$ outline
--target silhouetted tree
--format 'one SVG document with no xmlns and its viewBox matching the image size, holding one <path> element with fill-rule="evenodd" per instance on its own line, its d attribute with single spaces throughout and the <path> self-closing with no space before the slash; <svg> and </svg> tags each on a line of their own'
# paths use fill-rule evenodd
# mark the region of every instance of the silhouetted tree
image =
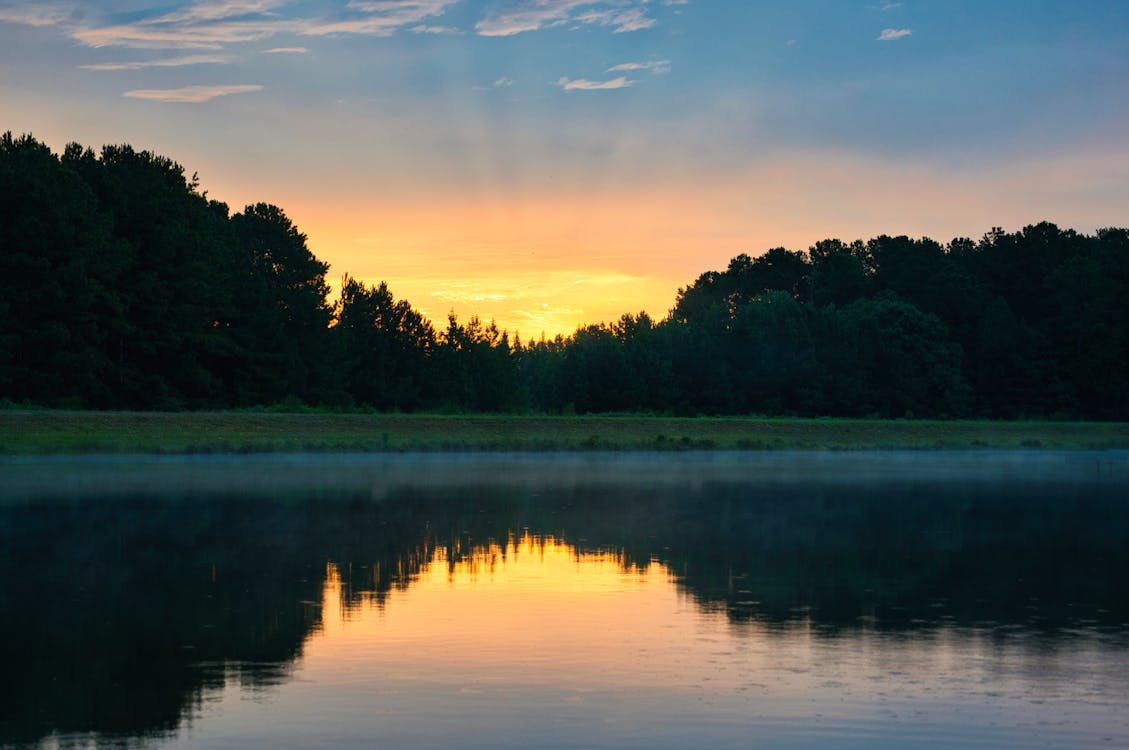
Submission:
<svg viewBox="0 0 1129 750">
<path fill-rule="evenodd" d="M 432 395 L 430 385 L 432 360 L 437 346 L 436 335 L 430 323 L 405 300 L 395 301 L 385 281 L 371 288 L 347 275 L 343 279 L 334 330 L 339 360 L 346 390 L 354 400 L 383 409 L 417 410 Z"/>
<path fill-rule="evenodd" d="M 448 327 L 439 337 L 437 362 L 439 371 L 439 400 L 447 405 L 462 409 L 497 412 L 517 410 L 524 405 L 517 376 L 516 357 L 506 332 L 498 329 L 494 322 L 485 325 L 476 317 L 471 317 L 467 324 L 460 324 L 453 313 L 448 316 Z"/>
<path fill-rule="evenodd" d="M 109 218 L 98 210 L 97 199 L 82 177 L 31 136 L 14 137 L 7 133 L 0 137 L 0 395 L 10 399 L 65 406 L 106 406 L 114 402 L 106 386 L 110 366 L 105 345 L 111 332 L 120 325 L 122 307 L 115 293 L 127 249 L 111 235 Z"/>
<path fill-rule="evenodd" d="M 775 247 L 760 255 L 738 254 L 723 271 L 706 271 L 678 293 L 667 319 L 657 321 L 642 313 L 524 346 L 495 325 L 472 317 L 464 326 L 452 315 L 441 333 L 405 300 L 395 301 L 385 282 L 372 288 L 345 274 L 336 308 L 328 302 L 327 264 L 315 258 L 302 234 L 281 208 L 258 202 L 231 216 L 226 205 L 208 199 L 178 163 L 122 144 L 95 151 L 70 143 L 59 158 L 31 136 L 0 136 L 0 399 L 60 406 L 169 409 L 264 404 L 291 399 L 328 404 L 363 403 L 383 409 L 658 411 L 683 414 L 718 413 L 1046 416 L 1129 419 L 1129 230 L 1110 228 L 1089 237 L 1044 221 L 1011 234 L 995 227 L 978 241 L 957 237 L 944 246 L 928 238 L 881 235 L 866 241 L 822 240 L 803 253 Z"/>
<path fill-rule="evenodd" d="M 245 386 L 258 402 L 276 401 L 289 396 L 309 401 L 333 401 L 337 399 L 334 378 L 337 369 L 332 361 L 328 329 L 332 314 L 325 277 L 329 266 L 315 257 L 307 247 L 306 238 L 279 207 L 258 202 L 230 219 L 239 246 L 250 259 L 250 275 L 241 286 L 242 300 L 240 321 L 249 337 L 252 358 L 245 372 Z"/>
<path fill-rule="evenodd" d="M 935 316 L 923 312 L 890 292 L 884 292 L 871 299 L 858 300 L 841 311 L 858 351 L 869 406 L 884 417 L 897 417 L 909 414 L 923 416 L 954 416 L 966 412 L 970 395 L 961 375 L 961 347 L 950 341 L 944 323 Z"/>
</svg>

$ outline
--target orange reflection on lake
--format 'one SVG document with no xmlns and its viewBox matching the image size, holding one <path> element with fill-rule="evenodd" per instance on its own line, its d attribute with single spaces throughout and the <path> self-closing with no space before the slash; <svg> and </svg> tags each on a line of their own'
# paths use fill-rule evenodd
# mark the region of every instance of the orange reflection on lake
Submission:
<svg viewBox="0 0 1129 750">
<path fill-rule="evenodd" d="M 727 628 L 724 614 L 704 612 L 676 587 L 671 571 L 658 561 L 635 566 L 616 550 L 584 551 L 560 538 L 524 535 L 467 549 L 437 548 L 411 579 L 378 600 L 373 596 L 351 604 L 341 572 L 332 563 L 327 571 L 321 632 L 309 640 L 304 650 L 305 670 L 379 670 L 389 681 L 412 680 L 444 673 L 461 676 L 460 691 L 473 691 L 491 684 L 549 685 L 582 692 L 603 686 L 666 686 L 700 677 L 702 666 L 714 658 Z"/>
</svg>

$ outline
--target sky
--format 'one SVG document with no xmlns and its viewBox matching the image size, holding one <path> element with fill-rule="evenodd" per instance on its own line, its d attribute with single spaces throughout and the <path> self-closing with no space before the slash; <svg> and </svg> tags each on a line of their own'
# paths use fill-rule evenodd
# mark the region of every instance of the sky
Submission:
<svg viewBox="0 0 1129 750">
<path fill-rule="evenodd" d="M 234 212 L 261 200 L 284 208 L 337 284 L 343 274 L 388 286 L 443 329 L 448 313 L 480 317 L 529 339 L 644 311 L 659 319 L 673 306 L 676 290 L 742 252 L 755 256 L 778 245 L 799 251 L 824 238 L 865 239 L 882 234 L 976 239 L 996 225 L 1011 232 L 1045 219 L 1084 232 L 1129 224 L 1129 4 L 1123 0 L 405 0 L 157 0 L 0 2 L 0 130 L 32 134 L 58 152 L 70 141 L 93 147 L 124 142 L 172 158 Z"/>
</svg>

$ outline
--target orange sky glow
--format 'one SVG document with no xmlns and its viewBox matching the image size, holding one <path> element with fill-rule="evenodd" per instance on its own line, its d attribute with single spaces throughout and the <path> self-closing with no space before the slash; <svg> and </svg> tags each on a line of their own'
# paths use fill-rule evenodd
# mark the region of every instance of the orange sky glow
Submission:
<svg viewBox="0 0 1129 750">
<path fill-rule="evenodd" d="M 1004 165 L 973 176 L 939 173 L 926 164 L 866 162 L 842 153 L 795 154 L 727 173 L 696 175 L 637 187 L 621 182 L 586 190 L 581 187 L 509 193 L 499 189 L 471 193 L 384 195 L 361 202 L 349 199 L 345 188 L 316 195 L 299 192 L 278 201 L 307 235 L 313 252 L 332 266 L 328 277 L 335 289 L 345 272 L 371 285 L 386 280 L 397 298 L 406 298 L 441 330 L 450 311 L 464 321 L 474 314 L 526 339 L 572 333 L 579 325 L 614 321 L 623 314 L 644 311 L 659 320 L 673 307 L 676 292 L 707 270 L 723 269 L 738 252 L 757 255 L 777 245 L 801 251 L 822 238 L 866 239 L 883 233 L 930 237 L 944 243 L 960 235 L 976 238 L 998 224 L 1011 231 L 1039 219 L 1059 220 L 1082 231 L 1094 231 L 1112 211 L 1111 197 L 1094 190 L 1089 205 L 1060 218 L 1062 202 L 1085 187 L 1062 182 L 1064 174 L 1107 172 L 1113 165 L 1107 155 L 1082 151 L 1048 165 Z M 1111 160 L 1129 172 L 1129 156 Z"/>
<path fill-rule="evenodd" d="M 1128 19 L 1122 7 L 1006 2 L 972 4 L 967 8 L 904 2 L 846 4 L 527 0 L 498 3 L 191 0 L 110 4 L 79 0 L 64 5 L 0 0 L 0 100 L 5 103 L 3 129 L 32 134 L 58 152 L 71 141 L 91 146 L 126 143 L 167 156 L 199 176 L 200 188 L 235 211 L 257 201 L 278 204 L 307 237 L 335 286 L 345 272 L 369 284 L 383 280 L 442 330 L 449 312 L 490 321 L 528 341 L 642 311 L 661 319 L 674 304 L 676 290 L 742 252 L 755 256 L 776 246 L 802 251 L 822 238 L 867 239 L 882 234 L 975 239 L 997 225 L 1011 232 L 1044 219 L 1083 232 L 1124 224 L 1129 188 L 1129 108 L 1119 93 L 1129 79 L 1124 42 Z"/>
</svg>

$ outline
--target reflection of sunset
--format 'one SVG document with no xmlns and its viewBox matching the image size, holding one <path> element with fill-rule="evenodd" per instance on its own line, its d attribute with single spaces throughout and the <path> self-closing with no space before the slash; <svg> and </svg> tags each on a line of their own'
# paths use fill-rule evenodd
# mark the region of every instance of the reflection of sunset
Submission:
<svg viewBox="0 0 1129 750">
<path fill-rule="evenodd" d="M 389 675 L 401 678 L 450 668 L 486 681 L 512 679 L 516 664 L 532 670 L 521 678 L 538 684 L 560 680 L 574 682 L 573 687 L 605 680 L 653 685 L 679 680 L 684 661 L 707 658 L 720 642 L 704 636 L 724 622 L 724 615 L 703 613 L 677 589 L 667 568 L 655 562 L 641 568 L 627 565 L 618 552 L 583 552 L 561 540 L 527 535 L 466 550 L 438 548 L 410 587 L 390 593 L 381 606 L 372 600 L 353 607 L 344 605 L 341 573 L 330 565 L 324 597 L 323 631 L 305 647 L 306 662 L 334 669 L 357 669 L 362 664 L 377 665 Z M 668 648 L 674 639 L 685 644 L 675 653 Z M 688 653 L 685 643 L 696 643 L 700 653 Z"/>
<path fill-rule="evenodd" d="M 497 747 L 748 747 L 751 739 L 773 748 L 801 738 L 805 746 L 823 746 L 818 739 L 849 737 L 872 747 L 879 736 L 893 732 L 908 745 L 923 737 L 921 727 L 938 733 L 941 744 L 959 744 L 967 725 L 1026 729 L 1032 695 L 1067 710 L 1072 721 L 1110 735 L 1124 731 L 1103 705 L 1091 706 L 1086 691 L 1103 664 L 1115 670 L 1097 678 L 1118 684 L 1117 660 L 1108 661 L 1108 646 L 1083 637 L 1057 660 L 1021 639 L 997 639 L 975 629 L 942 627 L 887 633 L 866 624 L 821 632 L 805 617 L 785 623 L 754 619 L 732 620 L 724 610 L 703 609 L 667 565 L 654 561 L 635 567 L 616 548 L 586 550 L 558 538 L 527 534 L 484 544 L 430 537 L 379 574 L 367 565 L 327 566 L 321 629 L 307 638 L 291 679 L 271 693 L 269 701 L 246 700 L 229 684 L 221 702 L 205 709 L 212 738 L 232 736 L 244 726 L 268 730 L 289 745 L 310 745 L 319 731 L 364 739 L 365 746 L 446 748 L 456 744 Z M 366 595 L 367 580 L 393 583 L 387 594 Z M 1011 746 L 1012 732 L 997 744 Z"/>
</svg>

